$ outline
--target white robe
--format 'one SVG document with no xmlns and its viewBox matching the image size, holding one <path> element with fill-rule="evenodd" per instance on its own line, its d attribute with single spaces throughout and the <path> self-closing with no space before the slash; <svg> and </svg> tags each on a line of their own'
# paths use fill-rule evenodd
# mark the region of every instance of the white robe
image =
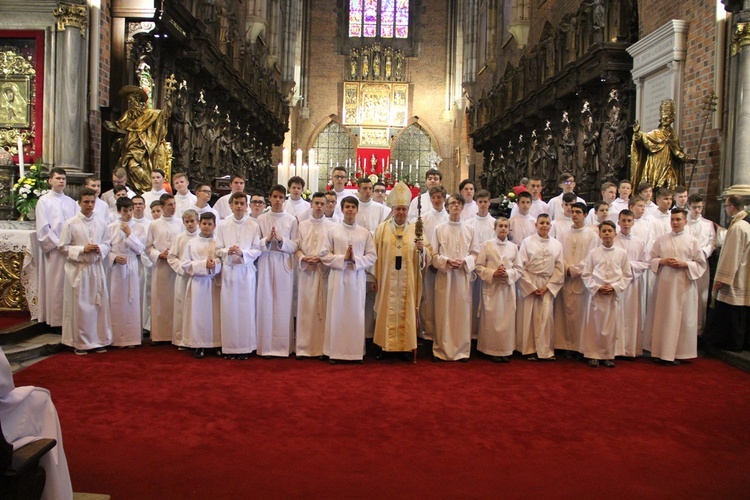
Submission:
<svg viewBox="0 0 750 500">
<path fill-rule="evenodd" d="M 679 233 L 671 232 L 656 239 L 651 250 L 651 270 L 657 273 L 651 301 L 649 305 L 644 333 L 644 338 L 651 339 L 651 345 L 643 347 L 650 350 L 653 357 L 668 361 L 693 358 L 697 357 L 697 316 L 695 311 L 697 306 L 698 296 L 696 281 L 706 270 L 707 263 L 697 240 L 685 231 Z M 659 265 L 660 258 L 674 258 L 687 262 L 687 269 L 682 269 Z"/>
<path fill-rule="evenodd" d="M 176 274 L 166 259 L 162 259 L 158 256 L 166 250 L 170 249 L 176 238 L 184 229 L 182 221 L 175 217 L 168 218 L 162 217 L 150 224 L 147 238 L 146 251 L 152 265 L 151 276 L 151 341 L 164 342 L 171 341 L 174 328 L 173 320 L 174 312 L 174 294 Z"/>
<path fill-rule="evenodd" d="M 31 386 L 15 387 L 10 365 L 2 349 L 0 349 L 0 421 L 2 421 L 3 434 L 7 442 L 16 450 L 27 444 L 42 438 L 55 439 L 57 444 L 40 459 L 39 463 L 46 473 L 46 479 L 41 498 L 45 500 L 73 500 L 73 493 L 58 415 L 48 390 Z"/>
<path fill-rule="evenodd" d="M 38 309 L 40 322 L 45 322 L 52 327 L 62 326 L 63 320 L 63 292 L 65 284 L 64 266 L 67 259 L 58 248 L 59 239 L 65 222 L 76 214 L 79 210 L 78 204 L 71 198 L 64 194 L 57 194 L 52 190 L 40 197 L 37 203 L 35 211 L 36 221 L 36 234 L 42 256 L 38 268 Z"/>
<path fill-rule="evenodd" d="M 557 220 L 564 217 L 564 209 L 562 205 L 562 200 L 564 193 L 562 193 L 550 199 L 547 203 L 549 210 L 548 214 L 553 221 Z M 580 197 L 576 197 L 576 202 L 581 203 L 586 203 L 584 199 Z"/>
<path fill-rule="evenodd" d="M 524 215 L 519 214 L 512 216 L 509 220 L 510 229 L 509 238 L 519 249 L 524 239 L 536 233 L 536 218 L 530 214 Z"/>
<path fill-rule="evenodd" d="M 173 313 L 171 342 L 177 346 L 188 346 L 184 341 L 182 332 L 183 316 L 185 305 L 185 297 L 190 276 L 183 269 L 182 264 L 185 257 L 185 252 L 189 241 L 193 239 L 199 234 L 199 230 L 197 230 L 191 233 L 186 230 L 179 234 L 175 239 L 169 250 L 167 261 L 169 265 L 175 273 L 175 277 L 173 295 Z"/>
<path fill-rule="evenodd" d="M 343 223 L 328 229 L 320 254 L 321 261 L 329 268 L 325 337 L 324 342 L 324 354 L 334 360 L 362 360 L 365 350 L 365 317 L 364 312 L 366 288 L 366 269 L 375 264 L 377 257 L 372 235 L 367 229 L 356 224 L 350 225 Z M 344 262 L 344 256 L 349 246 L 352 246 L 354 263 Z"/>
<path fill-rule="evenodd" d="M 106 224 L 113 222 L 117 216 L 117 214 L 115 211 L 114 218 L 110 211 L 108 204 L 101 199 L 97 198 L 95 202 L 94 216 L 100 218 Z"/>
<path fill-rule="evenodd" d="M 431 262 L 424 270 L 423 281 L 422 297 L 419 310 L 422 330 L 421 335 L 427 339 L 433 339 L 435 328 L 435 281 L 437 274 L 437 270 Z M 430 207 L 428 212 L 422 217 L 425 241 L 429 242 L 433 251 L 437 249 L 436 228 L 441 224 L 448 221 L 449 216 L 446 210 L 437 211 Z"/>
<path fill-rule="evenodd" d="M 494 239 L 484 243 L 477 258 L 476 272 L 480 279 L 482 295 L 482 307 L 480 311 L 480 316 L 477 349 L 481 352 L 490 356 L 510 356 L 515 349 L 516 313 L 516 287 L 515 283 L 523 273 L 523 269 L 517 247 L 507 240 Z M 506 268 L 507 277 L 493 276 L 494 272 L 502 265 Z"/>
<path fill-rule="evenodd" d="M 716 233 L 713 222 L 702 217 L 695 219 L 688 217 L 688 227 L 690 234 L 697 239 L 707 261 L 711 256 L 715 248 Z M 702 335 L 705 324 L 710 284 L 710 272 L 707 266 L 706 270 L 697 281 L 698 293 L 699 298 L 697 311 L 698 317 L 698 335 Z"/>
<path fill-rule="evenodd" d="M 143 193 L 142 196 L 145 202 L 145 206 L 146 208 L 144 214 L 148 219 L 152 219 L 151 211 L 150 207 L 153 202 L 160 200 L 161 195 L 167 194 L 167 190 L 163 189 L 156 191 L 152 190 Z"/>
<path fill-rule="evenodd" d="M 644 215 L 639 219 L 634 219 L 634 224 L 630 231 L 632 235 L 644 241 L 645 245 L 645 251 L 649 261 L 650 259 L 650 251 L 654 241 L 652 224 L 652 220 Z M 649 299 L 655 278 L 654 274 L 648 269 L 642 273 L 639 279 L 640 283 L 641 308 L 641 322 L 645 326 L 646 315 Z M 640 345 L 646 345 L 646 340 L 644 337 Z"/>
<path fill-rule="evenodd" d="M 438 270 L 435 282 L 435 327 L 433 347 L 433 356 L 445 360 L 457 360 L 469 358 L 471 345 L 471 281 L 477 258 L 479 247 L 474 236 L 474 229 L 463 222 L 447 221 L 436 229 L 437 245 L 434 249 L 433 264 Z M 464 259 L 464 265 L 459 270 L 448 267 L 448 259 Z"/>
<path fill-rule="evenodd" d="M 288 357 L 294 346 L 293 323 L 293 304 L 294 270 L 293 255 L 297 248 L 296 242 L 298 227 L 298 223 L 295 217 L 284 212 L 266 212 L 258 217 L 257 222 L 261 230 L 261 245 L 262 253 L 258 260 L 256 309 L 258 338 L 257 353 L 262 356 L 277 356 Z M 275 226 L 277 235 L 283 237 L 280 244 L 275 238 L 269 244 L 266 239 Z"/>
<path fill-rule="evenodd" d="M 144 246 L 144 250 L 139 257 L 139 279 L 141 294 L 140 303 L 141 301 L 141 308 L 142 328 L 150 332 L 151 318 L 151 270 L 153 266 L 145 249 L 148 235 L 148 231 L 151 221 L 144 217 L 140 219 L 133 218 L 134 223 L 140 228 L 139 235 L 142 239 Z"/>
<path fill-rule="evenodd" d="M 618 197 L 612 203 L 609 208 L 607 219 L 613 222 L 618 223 L 619 219 L 619 213 L 623 210 L 628 209 L 628 201 L 622 199 Z"/>
<path fill-rule="evenodd" d="M 327 235 L 327 230 L 334 226 L 329 219 L 323 217 L 316 219 L 312 217 L 300 223 L 297 240 L 298 246 L 295 257 L 299 267 L 298 283 L 299 289 L 304 291 L 298 296 L 297 303 L 296 345 L 295 350 L 296 356 L 322 356 L 324 352 L 326 310 L 329 268 L 321 263 L 314 264 L 302 262 L 302 257 L 317 257 L 320 253 Z"/>
<path fill-rule="evenodd" d="M 429 192 L 426 192 L 419 195 L 421 198 L 421 207 L 423 216 L 423 220 L 427 212 L 432 206 L 430 198 Z M 418 197 L 414 197 L 410 203 L 407 217 L 410 221 L 416 218 L 418 214 Z"/>
<path fill-rule="evenodd" d="M 391 209 L 372 200 L 368 202 L 360 201 L 356 219 L 356 224 L 368 229 L 373 236 L 376 229 L 387 217 Z M 376 291 L 372 288 L 375 281 L 374 272 L 374 266 L 366 270 L 366 278 L 368 283 L 366 295 L 365 314 L 365 332 L 366 338 L 373 338 L 374 336 L 376 318 L 375 311 L 375 305 Z"/>
<path fill-rule="evenodd" d="M 189 191 L 184 195 L 179 194 L 178 192 L 173 195 L 175 196 L 176 208 L 175 217 L 181 218 L 183 212 L 192 206 L 197 202 L 197 196 Z"/>
<path fill-rule="evenodd" d="M 139 268 L 139 257 L 145 251 L 143 227 L 131 220 L 127 223 L 132 233 L 128 236 L 121 230 L 121 222 L 114 222 L 109 225 L 111 247 L 108 259 L 108 277 L 112 334 L 112 345 L 117 346 L 140 345 L 142 338 L 141 303 Z M 124 257 L 128 260 L 126 264 L 115 263 L 115 257 Z"/>
<path fill-rule="evenodd" d="M 717 293 L 717 300 L 733 306 L 750 306 L 750 224 L 744 220 L 746 214 L 741 212 L 734 218 L 730 227 L 726 232 L 726 236 L 717 267 L 715 281 L 724 284 Z"/>
<path fill-rule="evenodd" d="M 490 214 L 483 217 L 476 215 L 472 218 L 466 221 L 466 224 L 474 228 L 474 235 L 478 248 L 481 249 L 485 242 L 495 239 L 495 231 L 494 227 L 495 219 Z M 482 308 L 481 299 L 482 301 L 482 283 L 481 279 L 473 279 L 471 287 L 472 291 L 471 329 L 473 339 L 478 339 L 480 309 Z"/>
<path fill-rule="evenodd" d="M 114 211 L 116 214 L 116 199 L 114 195 L 114 191 L 115 190 L 111 189 L 101 194 L 100 198 L 108 205 L 110 211 Z M 127 198 L 131 199 L 136 196 L 136 193 L 126 186 Z"/>
<path fill-rule="evenodd" d="M 223 354 L 249 354 L 257 349 L 256 283 L 257 277 L 255 262 L 261 254 L 260 228 L 255 220 L 247 215 L 238 221 L 234 215 L 223 221 L 216 231 L 217 255 L 222 259 L 221 286 L 221 344 Z M 228 255 L 228 249 L 235 245 L 239 247 L 242 255 Z"/>
<path fill-rule="evenodd" d="M 563 241 L 565 235 L 569 232 L 573 225 L 572 219 L 563 215 L 552 221 L 549 236 L 554 238 L 559 241 Z M 531 234 L 535 233 L 535 227 L 534 230 Z"/>
<path fill-rule="evenodd" d="M 221 346 L 220 300 L 221 262 L 215 255 L 216 243 L 212 237 L 204 237 L 200 234 L 187 242 L 182 262 L 182 268 L 189 277 L 184 299 L 184 311 L 182 319 L 182 340 L 185 346 L 191 348 L 212 348 Z M 215 269 L 208 269 L 206 264 L 209 257 L 214 257 Z"/>
<path fill-rule="evenodd" d="M 562 292 L 556 298 L 554 308 L 555 327 L 554 340 L 554 347 L 561 350 L 580 351 L 581 339 L 585 326 L 585 318 L 588 302 L 588 292 L 581 278 L 585 261 L 588 254 L 599 245 L 600 240 L 598 234 L 585 227 L 579 228 L 572 227 L 558 240 L 562 244 L 566 274 Z"/>
<path fill-rule="evenodd" d="M 293 216 L 297 218 L 300 222 L 310 217 L 310 203 L 302 198 L 298 200 L 293 200 L 290 198 L 286 199 L 283 204 L 283 210 Z"/>
<path fill-rule="evenodd" d="M 618 246 L 606 247 L 602 245 L 592 250 L 586 257 L 582 278 L 589 293 L 588 306 L 585 315 L 584 331 L 580 350 L 586 358 L 593 359 L 614 360 L 616 353 L 616 338 L 621 337 L 623 328 L 622 303 L 623 292 L 627 289 L 632 279 L 631 268 L 626 250 Z M 610 285 L 614 288 L 612 294 L 603 294 L 598 292 L 603 285 Z"/>
<path fill-rule="evenodd" d="M 234 215 L 233 214 L 229 203 L 232 192 L 219 198 L 214 205 L 213 208 L 218 215 L 220 219 L 224 219 Z M 250 201 L 250 196 L 248 195 L 246 196 L 248 205 L 249 207 Z"/>
<path fill-rule="evenodd" d="M 646 251 L 646 243 L 631 233 L 628 237 L 620 233 L 615 238 L 614 245 L 624 249 L 627 253 L 631 269 L 632 280 L 621 296 L 621 320 L 622 327 L 616 340 L 615 355 L 620 356 L 632 357 L 641 356 L 643 349 L 643 319 L 641 299 L 641 282 L 640 278 L 648 269 L 650 261 L 650 256 Z"/>
<path fill-rule="evenodd" d="M 111 322 L 109 308 L 109 297 L 104 263 L 110 250 L 110 233 L 106 223 L 93 215 L 87 218 L 80 213 L 68 220 L 63 228 L 58 247 L 66 255 L 65 272 L 66 278 L 63 307 L 62 344 L 84 350 L 107 346 L 112 342 Z M 99 245 L 100 253 L 84 253 L 84 247 L 89 244 Z"/>
<path fill-rule="evenodd" d="M 472 202 L 465 203 L 461 214 L 461 221 L 467 221 L 474 217 L 478 212 L 478 206 L 474 200 L 470 201 Z"/>
<path fill-rule="evenodd" d="M 519 251 L 524 271 L 517 283 L 519 298 L 516 318 L 516 349 L 525 355 L 536 353 L 539 358 L 552 358 L 554 354 L 553 303 L 564 283 L 565 266 L 563 258 L 563 248 L 561 243 L 553 238 L 544 239 L 536 234 L 525 238 Z M 545 286 L 549 289 L 542 296 L 537 296 L 532 292 Z"/>
<path fill-rule="evenodd" d="M 205 207 L 201 208 L 194 204 L 188 207 L 188 208 L 197 212 L 199 216 L 205 213 L 212 213 L 216 216 L 217 228 L 221 219 L 221 218 L 216 210 L 207 204 Z"/>
</svg>

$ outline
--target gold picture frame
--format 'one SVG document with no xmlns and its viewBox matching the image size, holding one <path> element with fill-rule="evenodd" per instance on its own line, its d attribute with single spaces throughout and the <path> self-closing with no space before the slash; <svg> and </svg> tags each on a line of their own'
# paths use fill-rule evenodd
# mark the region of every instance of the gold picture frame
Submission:
<svg viewBox="0 0 750 500">
<path fill-rule="evenodd" d="M 29 76 L 11 75 L 4 77 L 0 77 L 0 128 L 17 128 L 22 129 L 29 128 L 31 124 L 31 104 L 30 100 L 31 84 Z"/>
</svg>

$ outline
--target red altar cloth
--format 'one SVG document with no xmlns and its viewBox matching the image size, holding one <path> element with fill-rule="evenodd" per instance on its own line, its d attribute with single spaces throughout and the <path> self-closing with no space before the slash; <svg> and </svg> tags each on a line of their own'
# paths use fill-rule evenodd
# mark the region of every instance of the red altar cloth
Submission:
<svg viewBox="0 0 750 500">
<path fill-rule="evenodd" d="M 356 170 L 360 172 L 364 169 L 367 176 L 374 174 L 378 175 L 384 172 L 384 168 L 387 172 L 391 161 L 391 152 L 389 148 L 358 148 L 357 151 L 356 166 Z M 375 167 L 372 166 L 372 158 L 374 154 L 376 161 Z"/>
</svg>

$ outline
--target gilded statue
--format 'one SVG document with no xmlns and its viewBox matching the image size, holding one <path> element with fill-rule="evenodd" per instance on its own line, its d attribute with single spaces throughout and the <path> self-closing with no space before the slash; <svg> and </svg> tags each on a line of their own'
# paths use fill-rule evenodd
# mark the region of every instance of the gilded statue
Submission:
<svg viewBox="0 0 750 500">
<path fill-rule="evenodd" d="M 695 163 L 694 159 L 689 158 L 680 145 L 679 140 L 672 128 L 675 117 L 675 102 L 670 99 L 662 101 L 660 108 L 660 122 L 658 128 L 647 133 L 641 132 L 638 122 L 634 123 L 631 147 L 631 174 L 634 187 L 643 182 L 650 182 L 655 188 L 666 187 L 672 189 L 683 183 L 683 163 Z"/>
<path fill-rule="evenodd" d="M 116 168 L 123 167 L 127 172 L 129 185 L 138 192 L 144 192 L 151 189 L 151 173 L 154 168 L 169 173 L 171 162 L 171 146 L 166 140 L 168 129 L 168 121 L 172 113 L 172 93 L 174 89 L 174 77 L 169 77 L 165 87 L 165 109 L 152 109 L 147 107 L 148 96 L 141 87 L 127 85 L 120 90 L 119 95 L 127 98 L 128 108 L 120 119 L 115 122 L 105 121 L 105 127 L 111 132 L 122 135 L 120 139 L 119 158 Z"/>
</svg>

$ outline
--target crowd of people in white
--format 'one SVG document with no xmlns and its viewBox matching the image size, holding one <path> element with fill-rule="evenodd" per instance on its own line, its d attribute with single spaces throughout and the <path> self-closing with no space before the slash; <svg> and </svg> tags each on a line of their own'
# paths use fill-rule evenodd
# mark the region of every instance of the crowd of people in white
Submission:
<svg viewBox="0 0 750 500">
<path fill-rule="evenodd" d="M 344 169 L 333 170 L 333 189 L 303 199 L 304 180 L 294 176 L 286 186 L 275 185 L 269 194 L 270 208 L 262 193 L 246 194 L 244 178 L 232 176 L 230 193 L 210 207 L 211 186 L 199 183 L 191 194 L 185 174 L 173 175 L 174 195 L 163 190 L 163 172 L 152 172 L 153 190 L 137 196 L 125 186 L 125 172 L 113 174 L 114 189 L 99 197 L 100 181 L 90 178 L 77 203 L 64 194 L 66 172 L 56 167 L 50 174 L 51 190 L 40 199 L 36 209 L 37 233 L 43 256 L 40 271 L 40 320 L 62 328 L 62 341 L 80 355 L 141 344 L 144 331 L 150 332 L 151 343 L 171 343 L 202 358 L 211 349 L 228 358 L 246 359 L 254 352 L 261 356 L 323 357 L 333 362 L 363 360 L 367 337 L 388 352 L 388 344 L 375 334 L 377 294 L 392 294 L 399 285 L 379 283 L 373 269 L 379 256 L 373 238 L 379 226 L 392 220 L 391 208 L 385 205 L 386 186 L 362 178 L 355 197 L 343 184 L 349 179 Z M 468 361 L 473 338 L 478 350 L 497 362 L 508 362 L 514 351 L 531 360 L 551 360 L 557 355 L 584 357 L 590 366 L 614 367 L 615 357 L 635 358 L 648 350 L 653 358 L 672 365 L 697 356 L 697 338 L 704 331 L 710 283 L 707 262 L 726 231 L 703 217 L 704 199 L 683 189 L 654 191 L 648 183 L 637 186 L 636 196 L 629 180 L 601 185 L 601 198 L 589 212 L 584 201 L 575 194 L 575 179 L 566 173 L 558 179 L 562 193 L 546 202 L 541 198 L 542 179 L 531 177 L 508 218 L 490 216 L 490 194 L 465 179 L 455 195 L 447 196 L 439 170 L 429 170 L 425 178 L 426 192 L 410 202 L 406 222 L 396 219 L 396 228 L 415 223 L 420 201 L 425 243 L 419 245 L 422 292 L 418 308 L 419 328 L 413 333 L 431 341 L 434 361 Z M 714 289 L 741 296 L 746 283 L 735 281 L 743 252 L 726 262 Z M 741 200 L 729 201 L 726 212 L 740 221 Z"/>
</svg>

